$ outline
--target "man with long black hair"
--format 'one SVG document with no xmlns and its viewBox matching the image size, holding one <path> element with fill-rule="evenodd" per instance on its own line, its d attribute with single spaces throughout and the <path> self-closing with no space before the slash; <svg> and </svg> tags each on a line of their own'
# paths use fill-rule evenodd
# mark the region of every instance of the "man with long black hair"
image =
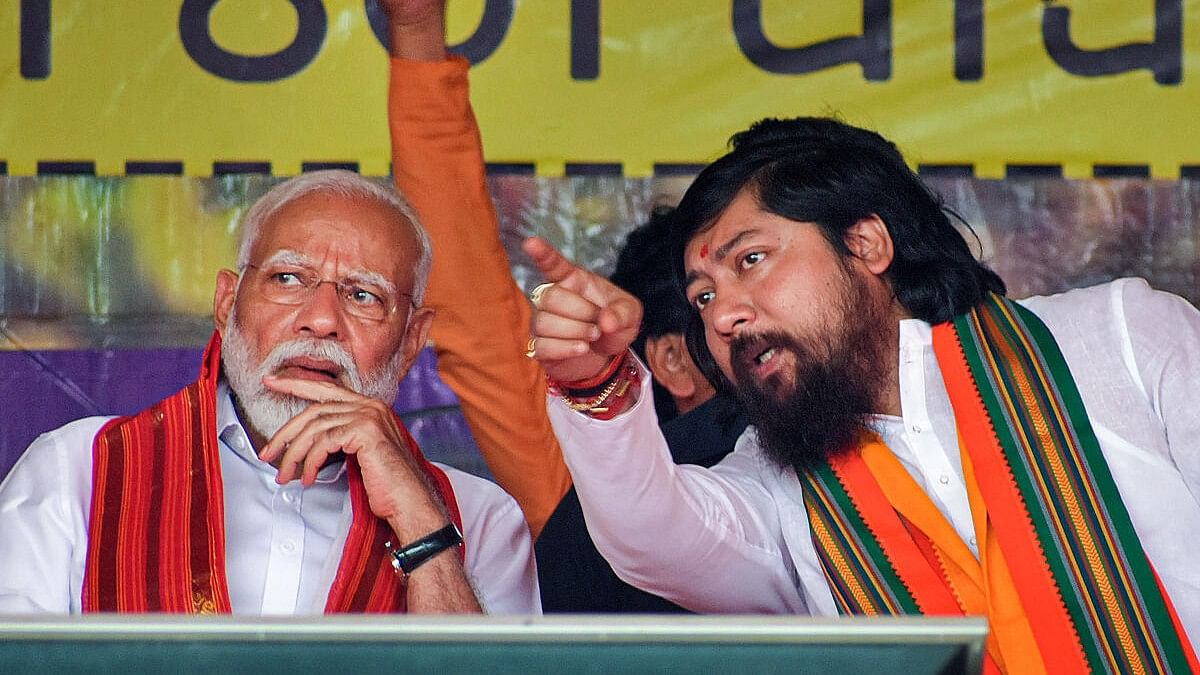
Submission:
<svg viewBox="0 0 1200 675">
<path fill-rule="evenodd" d="M 1141 280 L 1122 280 L 1065 294 L 1012 302 L 998 276 L 976 261 L 940 203 L 883 136 L 830 119 L 764 120 L 733 138 L 732 150 L 702 172 L 674 214 L 676 274 L 696 312 L 691 345 L 714 383 L 737 394 L 754 424 L 731 455 L 712 469 L 673 465 L 648 407 L 646 378 L 626 349 L 641 319 L 637 300 L 566 260 L 539 238 L 524 246 L 554 286 L 541 292 L 533 325 L 536 356 L 553 382 L 550 411 L 596 544 L 624 579 L 696 611 L 983 615 L 989 619 L 988 666 L 1011 672 L 1078 672 L 1129 668 L 1182 673 L 1197 666 L 1188 634 L 1200 636 L 1200 579 L 1189 551 L 1200 530 L 1200 422 L 1191 409 L 1200 394 L 1200 314 L 1181 298 L 1152 290 Z"/>
</svg>

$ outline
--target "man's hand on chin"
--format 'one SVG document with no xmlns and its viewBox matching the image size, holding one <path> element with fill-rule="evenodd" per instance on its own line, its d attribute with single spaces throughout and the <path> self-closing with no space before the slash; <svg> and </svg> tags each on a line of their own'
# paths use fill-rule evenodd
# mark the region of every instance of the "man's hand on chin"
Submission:
<svg viewBox="0 0 1200 675">
<path fill-rule="evenodd" d="M 354 392 L 332 382 L 290 378 L 265 377 L 263 382 L 271 390 L 315 402 L 280 429 L 261 451 L 260 459 L 278 464 L 277 482 L 283 484 L 299 477 L 306 486 L 312 485 L 319 469 L 332 454 L 340 451 L 357 458 L 372 513 L 388 522 L 400 546 L 405 546 L 445 527 L 450 521 L 440 500 L 427 481 L 399 427 L 390 405 Z M 447 548 L 406 578 L 407 607 L 410 612 L 476 613 L 482 610 L 454 548 Z"/>
<path fill-rule="evenodd" d="M 277 482 L 283 484 L 299 478 L 306 487 L 314 484 L 318 471 L 332 455 L 340 451 L 357 458 L 372 511 L 378 517 L 388 520 L 403 541 L 408 533 L 414 540 L 446 524 L 448 520 L 440 501 L 432 491 L 405 440 L 405 435 L 399 428 L 391 407 L 380 400 L 367 397 L 330 382 L 293 378 L 266 377 L 263 381 L 270 390 L 315 402 L 280 429 L 259 453 L 261 460 L 277 464 L 278 470 Z"/>
</svg>

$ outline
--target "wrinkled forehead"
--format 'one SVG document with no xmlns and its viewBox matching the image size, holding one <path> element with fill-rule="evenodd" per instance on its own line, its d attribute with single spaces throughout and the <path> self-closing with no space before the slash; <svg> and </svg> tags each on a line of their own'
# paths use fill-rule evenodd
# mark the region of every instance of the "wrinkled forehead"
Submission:
<svg viewBox="0 0 1200 675">
<path fill-rule="evenodd" d="M 261 269 L 273 272 L 291 270 L 306 271 L 316 274 L 322 274 L 322 262 L 302 252 L 289 249 L 279 249 L 262 260 L 258 265 Z M 386 276 L 382 272 L 364 267 L 345 264 L 338 266 L 337 273 L 339 280 L 368 284 L 385 290 L 396 291 L 396 282 Z"/>
<path fill-rule="evenodd" d="M 377 275 L 406 292 L 412 283 L 420 245 L 411 224 L 392 209 L 369 198 L 322 193 L 313 193 L 299 198 L 281 207 L 266 220 L 251 251 L 250 261 L 260 265 L 268 260 L 285 261 L 323 270 L 328 267 L 342 276 L 352 272 Z"/>
</svg>

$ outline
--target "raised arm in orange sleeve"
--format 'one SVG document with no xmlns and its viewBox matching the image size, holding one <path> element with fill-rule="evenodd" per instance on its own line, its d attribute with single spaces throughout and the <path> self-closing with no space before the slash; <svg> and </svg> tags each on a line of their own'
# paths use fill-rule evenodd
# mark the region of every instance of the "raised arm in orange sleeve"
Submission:
<svg viewBox="0 0 1200 675">
<path fill-rule="evenodd" d="M 545 379 L 539 365 L 523 356 L 529 334 L 530 306 L 511 276 L 508 257 L 500 242 L 498 220 L 487 189 L 481 140 L 468 97 L 467 61 L 457 56 L 442 61 L 422 62 L 391 58 L 389 113 L 395 181 L 415 208 L 433 241 L 433 265 L 425 304 L 437 310 L 431 334 L 441 376 L 459 398 L 466 420 L 497 482 L 520 503 L 535 539 L 572 482 L 547 415 Z"/>
</svg>

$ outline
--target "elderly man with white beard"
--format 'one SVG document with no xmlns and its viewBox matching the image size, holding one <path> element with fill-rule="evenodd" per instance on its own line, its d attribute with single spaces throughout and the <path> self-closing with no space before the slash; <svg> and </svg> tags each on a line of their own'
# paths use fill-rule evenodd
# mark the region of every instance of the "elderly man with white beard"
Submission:
<svg viewBox="0 0 1200 675">
<path fill-rule="evenodd" d="M 283 615 L 349 612 L 532 613 L 540 610 L 530 536 L 516 503 L 490 482 L 427 461 L 390 407 L 401 381 L 424 344 L 433 312 L 420 306 L 431 258 L 429 242 L 414 213 L 398 193 L 348 171 L 309 173 L 276 186 L 251 207 L 243 222 L 236 272 L 222 269 L 217 276 L 213 333 L 196 382 L 135 416 L 81 419 L 35 439 L 0 488 L 0 612 L 149 612 Z"/>
</svg>

